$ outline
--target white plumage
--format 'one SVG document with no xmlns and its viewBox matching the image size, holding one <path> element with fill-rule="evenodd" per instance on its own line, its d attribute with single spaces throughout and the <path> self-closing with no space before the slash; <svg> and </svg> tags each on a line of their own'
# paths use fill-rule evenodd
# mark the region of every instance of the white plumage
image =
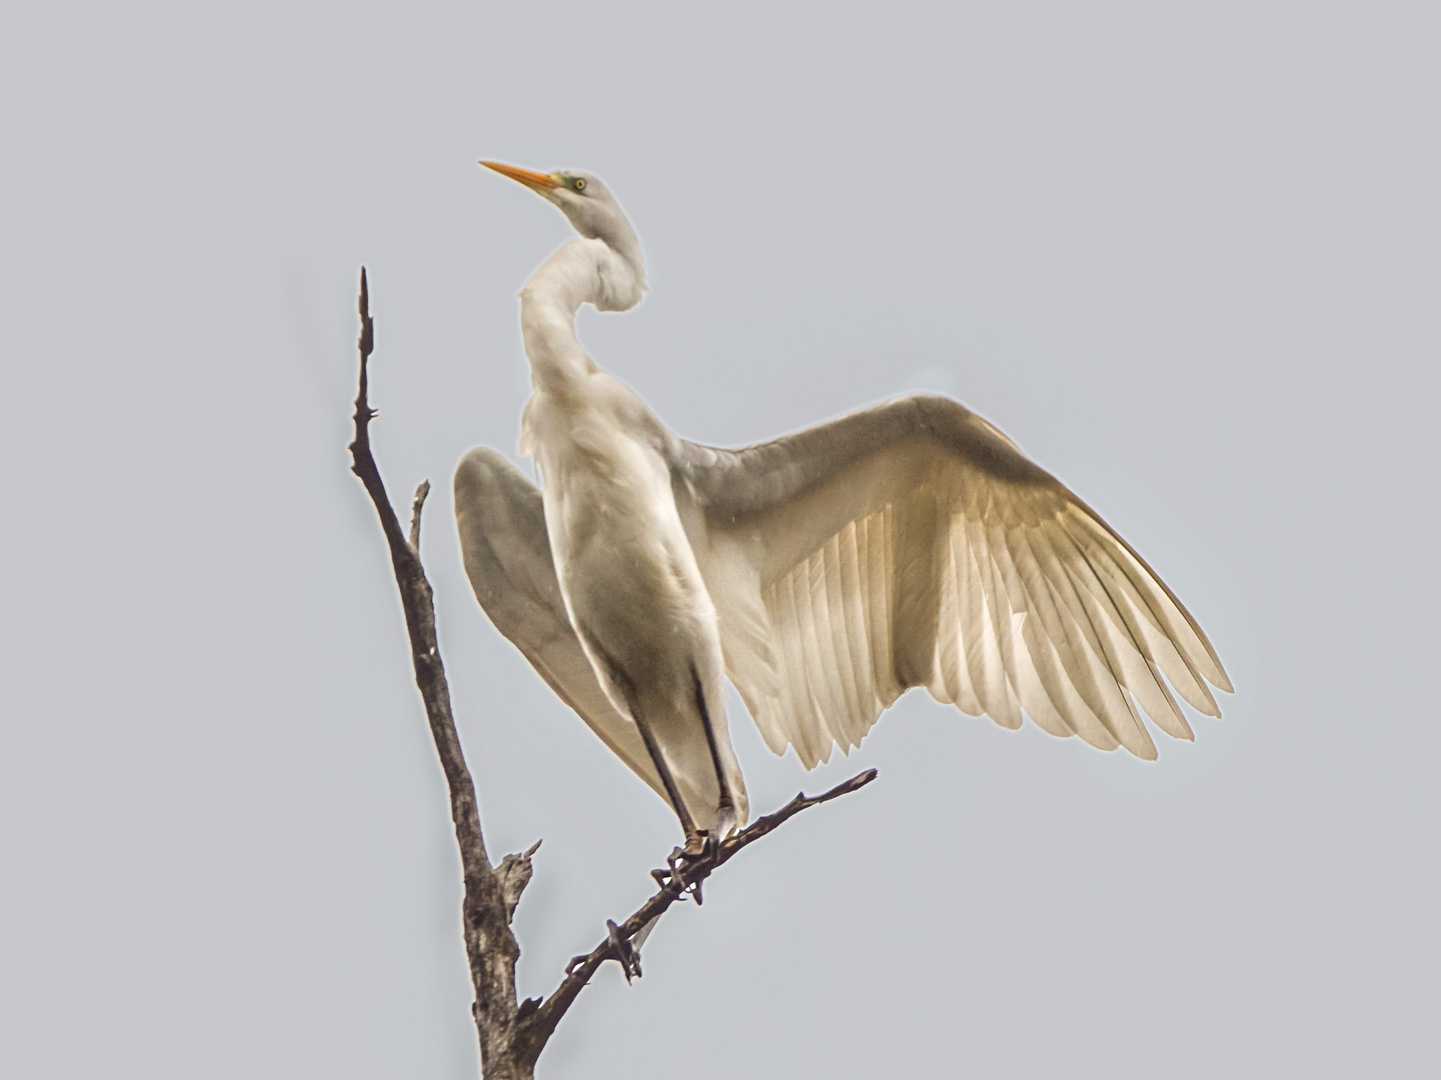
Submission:
<svg viewBox="0 0 1441 1080">
<path fill-rule="evenodd" d="M 913 394 L 774 441 L 734 452 L 699 446 L 669 433 L 629 389 L 594 366 L 574 337 L 574 313 L 582 302 L 617 311 L 637 304 L 645 285 L 639 242 L 605 187 L 588 174 L 541 174 L 491 164 L 556 202 L 585 238 L 565 245 L 534 274 L 522 291 L 522 327 L 535 390 L 524 414 L 522 448 L 539 463 L 543 494 L 493 450 L 471 450 L 455 473 L 456 509 L 466 568 L 481 604 L 498 627 L 617 755 L 675 807 L 689 836 L 746 819 L 743 781 L 726 733 L 721 671 L 730 676 L 773 752 L 792 746 L 807 769 L 857 745 L 885 708 L 910 686 L 925 686 L 936 699 L 1015 729 L 1026 714 L 1047 732 L 1150 759 L 1157 754 L 1142 713 L 1173 738 L 1193 736 L 1170 687 L 1201 713 L 1220 716 L 1209 686 L 1233 689 L 1214 650 L 1190 615 L 1149 566 L 1087 506 L 988 423 L 946 397 Z"/>
</svg>

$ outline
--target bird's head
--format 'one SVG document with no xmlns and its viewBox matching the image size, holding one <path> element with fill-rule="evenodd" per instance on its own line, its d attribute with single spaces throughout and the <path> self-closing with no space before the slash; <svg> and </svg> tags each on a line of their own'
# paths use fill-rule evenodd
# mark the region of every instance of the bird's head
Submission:
<svg viewBox="0 0 1441 1080">
<path fill-rule="evenodd" d="M 528 187 L 559 208 L 582 237 L 600 240 L 631 264 L 639 282 L 644 283 L 643 262 L 638 238 L 614 197 L 602 181 L 589 173 L 578 171 L 539 172 L 491 161 L 480 161 L 482 165 Z"/>
</svg>

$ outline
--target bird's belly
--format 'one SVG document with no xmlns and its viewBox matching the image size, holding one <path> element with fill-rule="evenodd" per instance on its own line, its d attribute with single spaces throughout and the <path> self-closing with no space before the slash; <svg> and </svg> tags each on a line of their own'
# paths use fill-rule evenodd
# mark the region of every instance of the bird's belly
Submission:
<svg viewBox="0 0 1441 1080">
<path fill-rule="evenodd" d="M 557 558 L 560 583 L 575 625 L 588 636 L 597 637 L 616 659 L 656 665 L 674 653 L 681 657 L 695 652 L 701 641 L 717 636 L 714 610 L 678 523 L 627 515 L 598 515 L 584 532 L 573 535 L 565 553 Z"/>
<path fill-rule="evenodd" d="M 708 670 L 720 654 L 719 633 L 714 610 L 675 507 L 667 473 L 659 462 L 646 461 L 644 451 L 637 460 L 619 463 L 582 455 L 574 462 L 552 461 L 546 476 L 546 512 L 558 577 L 571 620 L 605 683 L 617 669 L 636 685 L 690 687 L 693 670 Z M 622 688 L 609 686 L 615 696 Z"/>
</svg>

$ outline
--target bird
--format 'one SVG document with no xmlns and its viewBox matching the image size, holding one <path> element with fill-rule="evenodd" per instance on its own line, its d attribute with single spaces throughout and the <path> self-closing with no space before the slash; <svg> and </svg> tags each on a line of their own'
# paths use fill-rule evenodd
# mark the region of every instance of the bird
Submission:
<svg viewBox="0 0 1441 1080">
<path fill-rule="evenodd" d="M 729 450 L 690 442 L 671 432 L 630 388 L 597 366 L 575 336 L 575 315 L 583 303 L 604 311 L 632 310 L 647 291 L 641 241 L 603 181 L 584 171 L 541 172 L 486 160 L 482 165 L 531 189 L 561 210 L 577 232 L 536 270 L 520 291 L 521 327 L 533 391 L 523 410 L 519 451 L 535 460 L 540 489 L 496 450 L 480 446 L 464 455 L 453 477 L 454 504 L 464 566 L 478 601 L 496 627 L 612 751 L 675 810 L 692 856 L 746 824 L 746 786 L 729 737 L 723 679 L 729 677 L 772 753 L 792 749 L 806 770 L 857 747 L 881 714 L 909 688 L 924 687 L 937 700 L 1015 730 L 1026 716 L 1047 733 L 1154 761 L 1158 751 L 1142 714 L 1171 738 L 1195 737 L 1176 696 L 1204 715 L 1221 716 L 1212 688 L 1235 692 L 1216 651 L 1187 609 L 1136 551 L 1092 509 L 989 422 L 946 396 L 911 393 L 758 445 Z"/>
</svg>

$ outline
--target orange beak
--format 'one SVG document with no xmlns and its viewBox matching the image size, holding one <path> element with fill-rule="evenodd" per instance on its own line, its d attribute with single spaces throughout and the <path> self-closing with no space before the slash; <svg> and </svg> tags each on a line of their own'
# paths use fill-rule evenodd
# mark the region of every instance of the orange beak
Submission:
<svg viewBox="0 0 1441 1080">
<path fill-rule="evenodd" d="M 480 161 L 479 164 L 521 183 L 542 195 L 561 186 L 560 182 L 552 176 L 513 166 L 491 161 Z"/>
</svg>

